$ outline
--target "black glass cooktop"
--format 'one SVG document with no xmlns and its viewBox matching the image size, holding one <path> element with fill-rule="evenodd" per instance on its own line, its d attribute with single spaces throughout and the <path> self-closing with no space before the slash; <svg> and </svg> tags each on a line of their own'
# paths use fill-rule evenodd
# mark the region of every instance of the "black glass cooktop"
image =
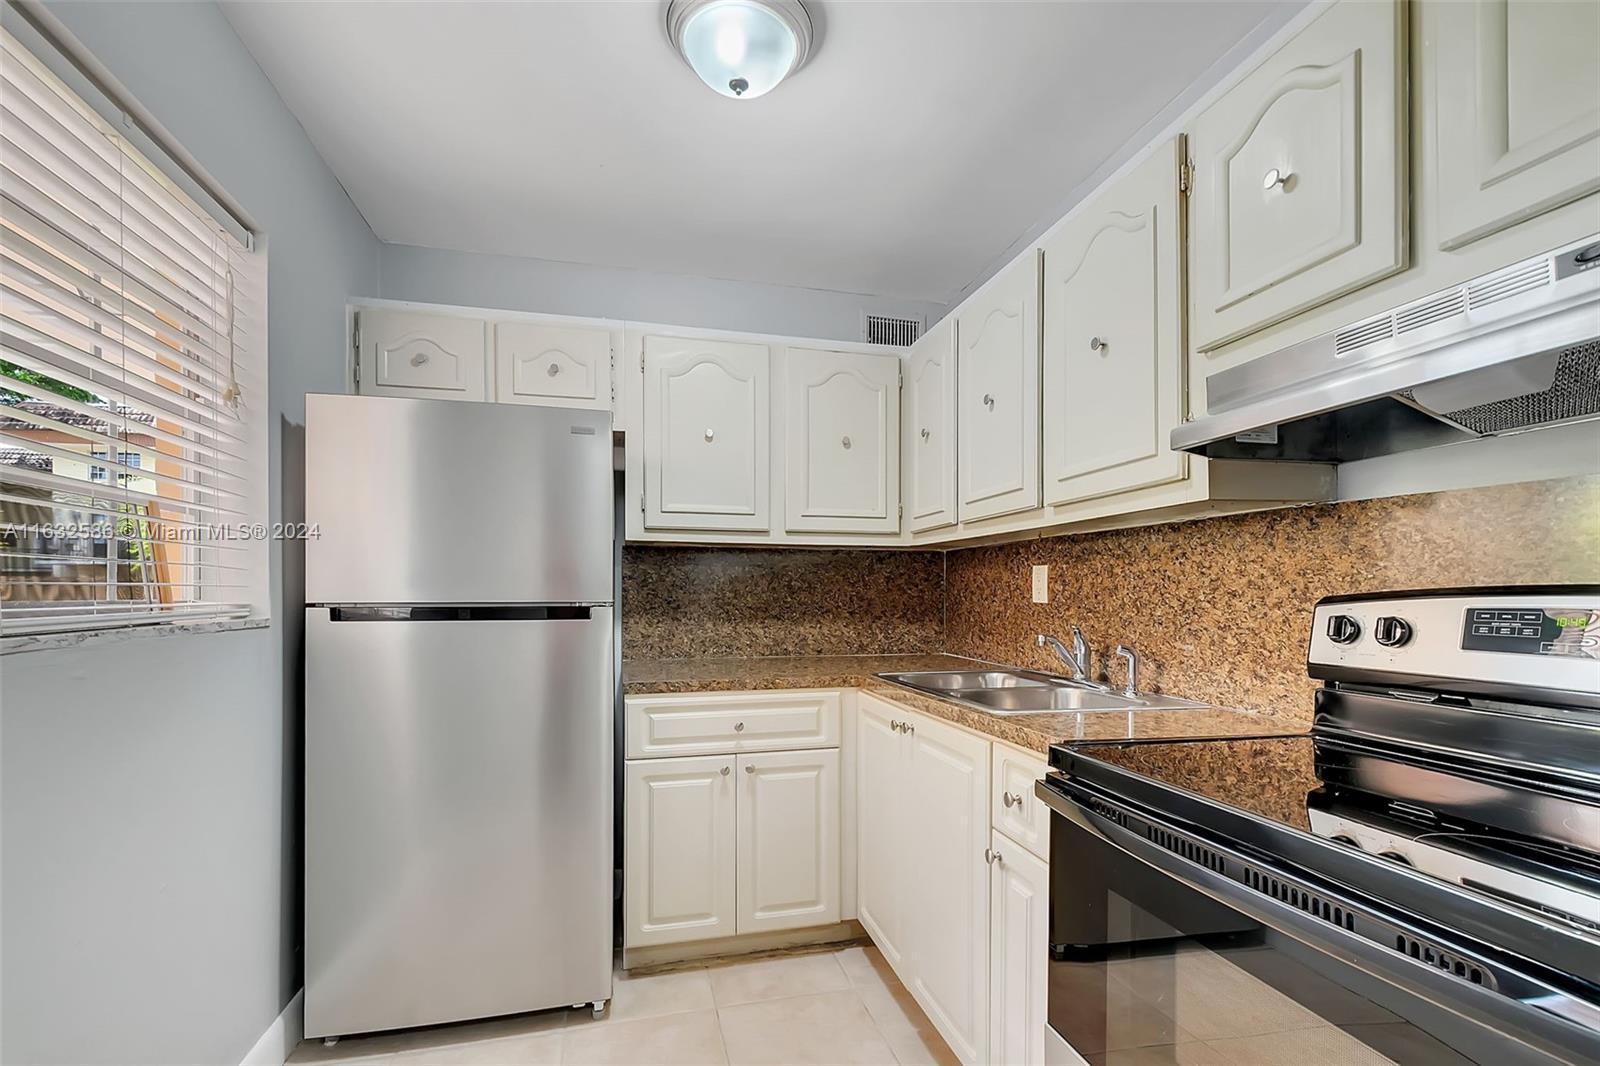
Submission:
<svg viewBox="0 0 1600 1066">
<path fill-rule="evenodd" d="M 1057 750 L 1052 757 L 1058 772 L 1118 791 L 1118 781 L 1143 781 L 1190 794 L 1221 808 L 1342 844 L 1590 930 L 1600 931 L 1600 792 L 1575 779 L 1512 770 L 1489 763 L 1471 765 L 1445 755 L 1309 736 L 1298 737 L 1092 746 Z M 1145 802 L 1158 806 L 1158 793 L 1146 791 Z"/>
</svg>

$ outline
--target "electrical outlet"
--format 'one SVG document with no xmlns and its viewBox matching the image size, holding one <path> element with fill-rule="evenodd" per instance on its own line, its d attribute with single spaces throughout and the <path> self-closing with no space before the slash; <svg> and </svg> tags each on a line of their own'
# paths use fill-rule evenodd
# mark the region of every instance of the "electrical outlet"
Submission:
<svg viewBox="0 0 1600 1066">
<path fill-rule="evenodd" d="M 1032 570 L 1032 602 L 1039 604 L 1049 603 L 1049 565 L 1033 565 Z"/>
</svg>

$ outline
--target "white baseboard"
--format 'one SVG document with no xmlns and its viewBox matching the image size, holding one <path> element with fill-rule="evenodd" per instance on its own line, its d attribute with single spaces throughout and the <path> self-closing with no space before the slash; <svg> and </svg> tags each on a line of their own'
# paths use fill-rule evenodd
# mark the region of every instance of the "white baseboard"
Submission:
<svg viewBox="0 0 1600 1066">
<path fill-rule="evenodd" d="M 304 992 L 301 988 L 294 996 L 241 1061 L 240 1066 L 282 1066 L 302 1039 L 304 1026 L 303 1000 Z"/>
</svg>

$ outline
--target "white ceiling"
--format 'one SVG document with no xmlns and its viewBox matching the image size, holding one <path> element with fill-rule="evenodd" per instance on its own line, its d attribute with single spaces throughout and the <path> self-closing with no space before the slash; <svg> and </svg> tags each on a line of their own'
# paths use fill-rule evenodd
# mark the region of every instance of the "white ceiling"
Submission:
<svg viewBox="0 0 1600 1066">
<path fill-rule="evenodd" d="M 810 61 L 788 81 L 758 101 L 731 101 L 703 86 L 667 44 L 656 0 L 498 3 L 249 2 L 223 3 L 228 17 L 381 239 L 391 242 L 948 302 L 1229 49 L 1275 11 L 1257 0 L 1169 2 L 973 2 L 846 0 L 807 3 L 823 32 Z"/>
</svg>

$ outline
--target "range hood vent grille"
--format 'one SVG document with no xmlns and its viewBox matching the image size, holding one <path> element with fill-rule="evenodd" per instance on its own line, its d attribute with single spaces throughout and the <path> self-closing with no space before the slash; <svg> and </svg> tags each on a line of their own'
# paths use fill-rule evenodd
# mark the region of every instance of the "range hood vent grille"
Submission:
<svg viewBox="0 0 1600 1066">
<path fill-rule="evenodd" d="M 1542 260 L 1482 278 L 1466 286 L 1468 305 L 1473 311 L 1540 287 L 1550 284 L 1550 260 Z"/>
<path fill-rule="evenodd" d="M 1600 340 L 1566 349 L 1561 354 L 1552 385 L 1544 390 L 1450 412 L 1437 412 L 1443 417 L 1477 434 L 1486 435 L 1533 426 L 1539 426 L 1591 416 L 1600 411 Z M 1410 389 L 1403 394 L 1409 401 L 1415 399 Z"/>
</svg>

